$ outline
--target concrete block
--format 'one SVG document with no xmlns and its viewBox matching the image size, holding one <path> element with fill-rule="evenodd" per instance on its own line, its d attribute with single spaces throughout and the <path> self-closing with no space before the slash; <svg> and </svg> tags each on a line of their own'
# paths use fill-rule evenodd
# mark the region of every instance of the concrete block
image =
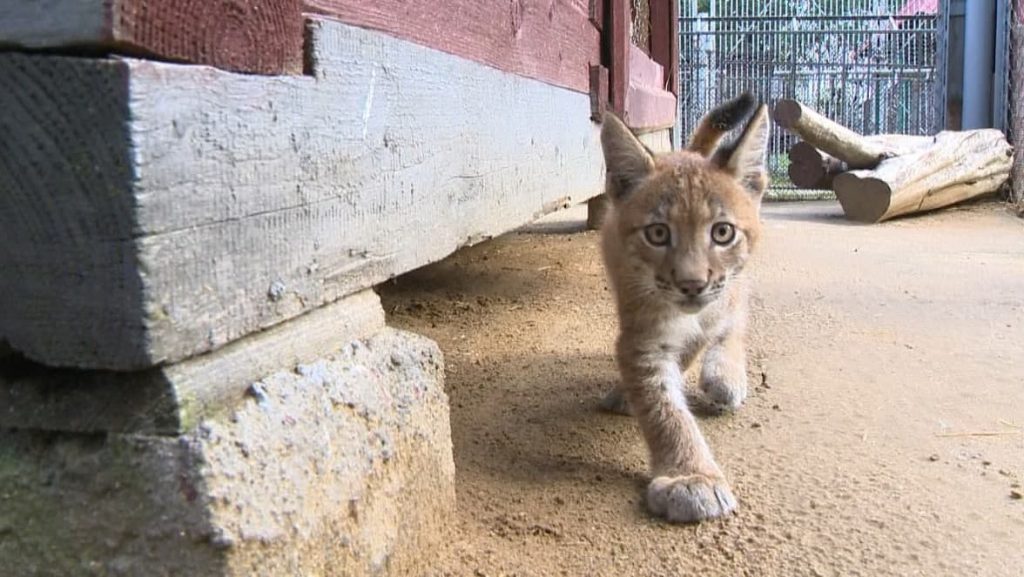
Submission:
<svg viewBox="0 0 1024 577">
<path fill-rule="evenodd" d="M 0 339 L 33 360 L 53 366 L 116 370 L 139 370 L 196 356 L 450 254 L 457 248 L 509 231 L 557 208 L 601 193 L 604 166 L 587 95 L 517 76 L 383 34 L 324 20 L 313 20 L 308 28 L 308 76 L 271 77 L 237 74 L 205 67 L 122 59 L 66 58 L 48 55 L 0 54 L 0 211 Z"/>
<path fill-rule="evenodd" d="M 444 534 L 443 527 L 454 506 L 453 467 L 441 354 L 432 340 L 389 329 L 291 371 L 277 372 L 251 385 L 247 398 L 229 414 L 201 422 L 193 431 L 175 436 L 55 433 L 29 430 L 0 430 L 0 575 L 256 576 L 307 575 L 414 575 Z"/>
<path fill-rule="evenodd" d="M 384 313 L 378 296 L 371 290 L 365 290 L 258 333 L 247 336 L 215 351 L 172 365 L 136 372 L 92 371 L 50 368 L 13 356 L 0 359 L 0 428 L 34 429 L 61 432 L 103 433 L 108 432 L 172 435 L 192 430 L 201 420 L 221 414 L 241 402 L 250 384 L 268 374 L 314 360 L 339 349 L 352 340 L 371 335 L 384 328 Z"/>
</svg>

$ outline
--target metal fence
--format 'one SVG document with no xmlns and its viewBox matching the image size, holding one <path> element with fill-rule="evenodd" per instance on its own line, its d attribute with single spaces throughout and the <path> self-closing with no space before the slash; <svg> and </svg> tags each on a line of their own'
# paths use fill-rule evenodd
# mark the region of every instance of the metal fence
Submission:
<svg viewBox="0 0 1024 577">
<path fill-rule="evenodd" d="M 1011 175 L 1012 184 L 1010 201 L 1016 205 L 1020 214 L 1024 217 L 1024 8 L 1021 13 L 1015 14 L 1012 25 L 1011 76 L 1011 83 L 1012 103 L 1010 115 L 1011 131 L 1011 138 L 1015 148 L 1014 159 Z"/>
<path fill-rule="evenodd" d="M 927 134 L 940 130 L 944 124 L 944 39 L 941 14 L 946 0 L 682 0 L 680 16 L 680 82 L 681 132 L 684 137 L 692 132 L 703 113 L 723 100 L 748 89 L 772 106 L 780 98 L 794 98 L 856 131 L 866 134 L 892 133 Z M 788 148 L 796 139 L 782 130 L 773 130 L 769 161 L 774 186 L 787 187 Z"/>
</svg>

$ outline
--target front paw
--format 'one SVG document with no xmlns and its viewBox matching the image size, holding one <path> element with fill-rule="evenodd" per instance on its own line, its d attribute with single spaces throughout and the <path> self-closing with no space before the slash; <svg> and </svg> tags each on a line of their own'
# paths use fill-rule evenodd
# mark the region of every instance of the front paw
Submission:
<svg viewBox="0 0 1024 577">
<path fill-rule="evenodd" d="M 725 480 L 701 475 L 685 475 L 673 477 L 661 476 L 652 480 L 647 489 L 647 502 L 651 512 L 673 523 L 692 523 L 725 516 L 736 510 L 737 502 Z"/>
<path fill-rule="evenodd" d="M 632 410 L 623 392 L 619 387 L 615 387 L 603 398 L 598 407 L 603 411 L 616 414 L 628 416 L 633 415 Z"/>
<path fill-rule="evenodd" d="M 700 386 L 710 403 L 716 408 L 723 410 L 735 410 L 739 408 L 746 398 L 748 389 L 746 372 L 742 366 L 725 366 L 721 364 L 717 366 L 704 365 L 700 381 Z"/>
</svg>

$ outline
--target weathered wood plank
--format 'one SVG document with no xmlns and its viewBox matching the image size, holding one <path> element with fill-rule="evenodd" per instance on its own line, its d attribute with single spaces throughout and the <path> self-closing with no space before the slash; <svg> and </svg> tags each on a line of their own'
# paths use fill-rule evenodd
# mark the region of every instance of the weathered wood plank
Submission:
<svg viewBox="0 0 1024 577">
<path fill-rule="evenodd" d="M 585 93 L 589 88 L 589 65 L 600 64 L 600 33 L 590 21 L 590 8 L 587 0 L 378 0 L 372 2 L 362 0 L 303 0 L 307 11 L 335 18 L 347 23 L 380 31 L 509 72 Z"/>
<path fill-rule="evenodd" d="M 34 360 L 59 366 L 128 370 L 176 361 L 204 352 L 440 258 L 460 247 L 510 230 L 573 199 L 581 201 L 602 192 L 602 161 L 588 95 L 512 75 L 383 34 L 329 21 L 311 23 L 311 76 L 270 78 L 226 73 L 215 69 L 130 60 L 103 61 L 0 54 L 0 73 L 13 89 L 0 92 L 0 221 L 7 242 L 1 244 L 0 307 L 0 339 Z"/>
<path fill-rule="evenodd" d="M 350 296 L 267 330 L 236 341 L 216 351 L 170 366 L 135 372 L 91 371 L 49 368 L 17 358 L 0 359 L 0 429 L 25 429 L 83 433 L 110 432 L 153 434 L 179 434 L 191 429 L 201 420 L 224 412 L 237 405 L 251 384 L 271 374 L 325 357 L 354 340 L 371 335 L 384 328 L 384 313 L 376 294 L 370 289 Z"/>
<path fill-rule="evenodd" d="M 302 72 L 303 19 L 299 0 L 90 0 L 46 0 L 42 1 L 0 0 L 0 44 L 33 49 L 89 49 L 148 56 L 166 60 L 206 64 L 229 70 L 270 74 L 296 74 Z"/>
<path fill-rule="evenodd" d="M 64 351 L 76 351 L 74 358 L 136 358 L 146 339 L 142 280 L 135 270 L 133 199 L 129 188 L 134 176 L 129 153 L 133 144 L 125 108 L 129 95 L 129 70 L 124 64 L 111 61 L 80 62 L 69 59 L 28 57 L 12 54 L 0 56 L 0 75 L 6 86 L 0 93 L 0 226 L 0 339 L 8 339 L 15 348 L 39 358 L 64 358 Z"/>
</svg>

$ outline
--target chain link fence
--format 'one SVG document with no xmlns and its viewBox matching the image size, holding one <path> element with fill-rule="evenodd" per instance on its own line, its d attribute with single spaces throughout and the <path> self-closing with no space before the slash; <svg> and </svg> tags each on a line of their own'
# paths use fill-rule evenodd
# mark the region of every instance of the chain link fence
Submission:
<svg viewBox="0 0 1024 577">
<path fill-rule="evenodd" d="M 1016 207 L 1019 214 L 1024 217 L 1024 6 L 1018 4 L 1014 9 L 1011 21 L 1011 40 L 1010 59 L 1011 63 L 1010 86 L 1011 101 L 1010 112 L 1011 140 L 1015 147 L 1015 151 L 1011 173 L 1011 184 L 1010 200 Z"/>
<path fill-rule="evenodd" d="M 862 133 L 932 134 L 945 126 L 944 83 L 945 79 L 943 21 L 939 16 L 947 0 L 801 0 L 681 0 L 680 27 L 681 132 L 685 137 L 695 128 L 703 112 L 746 89 L 772 105 L 780 98 L 794 98 L 832 119 Z M 792 188 L 787 176 L 788 150 L 796 138 L 782 130 L 774 130 L 768 158 L 774 188 Z"/>
</svg>

